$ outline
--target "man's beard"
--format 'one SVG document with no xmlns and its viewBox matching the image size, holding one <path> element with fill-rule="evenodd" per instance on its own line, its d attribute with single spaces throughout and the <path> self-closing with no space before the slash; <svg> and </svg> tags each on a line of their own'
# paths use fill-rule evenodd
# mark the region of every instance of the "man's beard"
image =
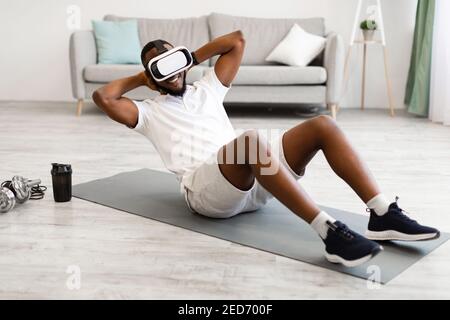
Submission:
<svg viewBox="0 0 450 320">
<path fill-rule="evenodd" d="M 169 94 L 173 96 L 183 97 L 181 96 L 183 96 L 185 92 L 187 87 L 186 84 L 186 73 L 184 73 L 183 78 L 183 83 L 182 88 L 176 91 L 160 86 L 157 82 L 156 85 L 162 94 Z"/>
</svg>

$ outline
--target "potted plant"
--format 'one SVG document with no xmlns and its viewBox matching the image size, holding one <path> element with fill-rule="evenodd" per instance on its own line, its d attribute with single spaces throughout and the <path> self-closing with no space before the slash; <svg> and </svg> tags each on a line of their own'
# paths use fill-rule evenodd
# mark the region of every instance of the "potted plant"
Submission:
<svg viewBox="0 0 450 320">
<path fill-rule="evenodd" d="M 365 20 L 361 22 L 360 27 L 362 30 L 365 42 L 366 41 L 372 41 L 374 36 L 374 34 L 377 29 L 377 25 L 375 20 Z"/>
</svg>

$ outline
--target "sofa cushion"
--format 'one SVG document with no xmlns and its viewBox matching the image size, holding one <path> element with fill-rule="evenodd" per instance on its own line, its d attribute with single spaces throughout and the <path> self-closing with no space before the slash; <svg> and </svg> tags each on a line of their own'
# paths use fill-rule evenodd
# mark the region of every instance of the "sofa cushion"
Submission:
<svg viewBox="0 0 450 320">
<path fill-rule="evenodd" d="M 280 66 L 241 66 L 233 82 L 233 85 L 297 85 L 322 84 L 326 82 L 327 78 L 327 74 L 325 68 L 321 67 L 302 67 Z"/>
<path fill-rule="evenodd" d="M 140 65 L 126 65 L 108 64 L 110 65 L 102 64 L 96 64 L 85 67 L 84 72 L 84 79 L 88 82 L 102 83 L 106 83 L 113 80 L 130 76 L 138 73 L 143 71 L 143 67 Z M 197 80 L 199 80 L 202 76 L 206 67 L 198 65 L 192 68 L 188 73 L 187 79 L 187 83 L 190 84 Z"/>
<path fill-rule="evenodd" d="M 308 66 L 323 50 L 326 43 L 326 38 L 314 35 L 303 30 L 298 24 L 294 24 L 294 25 L 286 36 L 275 48 L 266 59 L 266 61 L 272 61 L 291 66 Z"/>
<path fill-rule="evenodd" d="M 120 21 L 132 19 L 137 19 L 138 23 L 139 35 L 141 46 L 142 47 L 147 43 L 153 40 L 159 39 L 163 39 L 175 46 L 183 45 L 192 51 L 197 49 L 205 44 L 209 41 L 209 31 L 208 27 L 207 16 L 176 19 L 158 19 L 122 17 L 113 15 L 106 15 L 103 20 L 110 21 Z M 209 61 L 206 61 L 201 64 L 209 65 Z"/>
<path fill-rule="evenodd" d="M 236 77 L 233 82 L 233 85 L 290 85 L 313 84 L 322 84 L 326 82 L 327 78 L 326 70 L 322 67 L 311 66 L 305 67 L 277 66 L 241 66 Z M 104 83 L 117 79 L 133 75 L 144 70 L 141 65 L 108 65 L 96 64 L 87 66 L 84 70 L 84 78 L 87 82 Z M 191 84 L 195 81 L 201 78 L 208 68 L 200 65 L 194 67 L 188 72 L 187 83 Z"/>
<path fill-rule="evenodd" d="M 208 18 L 211 35 L 212 39 L 236 30 L 242 30 L 246 39 L 246 46 L 244 55 L 242 61 L 242 65 L 263 65 L 276 64 L 273 62 L 264 61 L 269 54 L 283 39 L 295 23 L 296 23 L 306 31 L 319 36 L 325 36 L 325 27 L 323 18 L 291 19 L 254 18 L 233 16 L 224 14 L 212 13 Z"/>
<path fill-rule="evenodd" d="M 98 57 L 98 63 L 105 64 L 140 64 L 140 43 L 138 35 L 138 26 L 136 20 L 126 20 L 124 21 L 92 21 L 93 30 L 96 42 Z"/>
</svg>

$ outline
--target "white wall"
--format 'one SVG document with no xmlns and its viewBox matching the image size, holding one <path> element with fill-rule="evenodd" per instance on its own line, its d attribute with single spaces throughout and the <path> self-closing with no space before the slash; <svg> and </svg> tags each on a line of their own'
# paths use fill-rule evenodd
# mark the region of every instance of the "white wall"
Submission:
<svg viewBox="0 0 450 320">
<path fill-rule="evenodd" d="M 235 0 L 220 1 L 216 0 L 171 0 L 162 2 L 145 0 L 43 0 L 39 1 L 23 0 L 0 0 L 0 37 L 1 41 L 0 60 L 0 100 L 43 100 L 66 101 L 72 100 L 70 84 L 68 53 L 68 44 L 71 31 L 66 27 L 67 7 L 74 4 L 81 8 L 81 29 L 90 29 L 90 20 L 101 19 L 107 13 L 130 16 L 172 18 L 203 15 L 212 12 L 217 12 L 237 15 L 261 17 L 307 17 L 322 16 L 326 18 L 327 29 L 338 31 L 348 43 L 357 0 L 255 0 L 251 1 Z M 409 62 L 414 23 L 416 0 L 382 0 L 389 53 L 389 60 L 396 103 L 397 107 L 403 107 L 402 103 Z M 385 107 L 387 103 L 384 82 L 382 52 L 380 48 L 373 47 L 369 50 L 367 107 Z M 354 67 L 348 91 L 343 102 L 344 106 L 359 106 L 359 94 L 360 72 L 359 65 L 361 54 L 360 48 L 353 56 Z"/>
</svg>

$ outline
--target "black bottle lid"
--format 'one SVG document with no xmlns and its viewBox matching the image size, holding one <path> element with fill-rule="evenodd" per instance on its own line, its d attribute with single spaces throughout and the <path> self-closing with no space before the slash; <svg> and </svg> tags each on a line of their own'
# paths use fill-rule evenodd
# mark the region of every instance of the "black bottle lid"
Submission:
<svg viewBox="0 0 450 320">
<path fill-rule="evenodd" d="M 71 174 L 72 172 L 71 166 L 70 164 L 66 164 L 52 163 L 52 167 L 51 174 L 54 175 L 58 175 Z"/>
</svg>

